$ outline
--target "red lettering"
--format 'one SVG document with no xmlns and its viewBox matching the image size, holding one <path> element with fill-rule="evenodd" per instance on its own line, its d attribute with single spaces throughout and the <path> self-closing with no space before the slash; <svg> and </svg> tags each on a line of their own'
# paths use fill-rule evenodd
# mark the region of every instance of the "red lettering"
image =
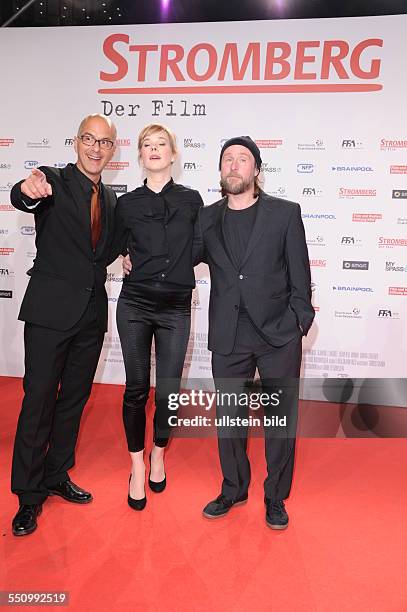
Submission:
<svg viewBox="0 0 407 612">
<path fill-rule="evenodd" d="M 145 81 L 146 73 L 146 65 L 147 53 L 151 51 L 157 51 L 159 47 L 156 45 L 131 45 L 129 48 L 130 51 L 139 52 L 139 57 L 138 70 L 137 81 L 141 82 Z"/>
<path fill-rule="evenodd" d="M 172 45 L 162 45 L 161 49 L 161 53 L 159 73 L 159 81 L 167 81 L 167 73 L 169 69 L 177 81 L 186 81 L 180 70 L 177 64 L 183 59 L 184 55 L 184 50 L 182 46 L 177 44 Z M 171 52 L 175 54 L 174 56 L 170 58 L 169 55 Z"/>
<path fill-rule="evenodd" d="M 218 80 L 224 80 L 229 63 L 231 66 L 233 80 L 243 80 L 250 61 L 252 64 L 252 80 L 260 80 L 260 43 L 249 43 L 244 56 L 241 67 L 239 67 L 239 63 L 237 43 L 226 43 L 219 72 Z"/>
<path fill-rule="evenodd" d="M 290 55 L 291 51 L 291 46 L 285 42 L 269 42 L 267 45 L 265 71 L 265 80 L 277 80 L 286 78 L 290 72 L 290 65 L 287 59 Z M 280 72 L 274 73 L 274 65 L 276 64 L 281 67 Z M 276 57 L 276 54 L 277 49 L 282 52 Z"/>
<path fill-rule="evenodd" d="M 304 72 L 304 63 L 315 63 L 316 55 L 304 55 L 307 47 L 315 48 L 320 46 L 320 41 L 301 41 L 297 43 L 296 63 L 295 61 L 294 80 L 301 79 L 316 79 L 318 75 L 314 72 L 308 73 Z"/>
<path fill-rule="evenodd" d="M 216 69 L 217 63 L 217 53 L 216 49 L 212 44 L 202 43 L 194 46 L 189 52 L 186 65 L 188 76 L 195 81 L 205 81 L 212 77 Z M 196 56 L 201 51 L 206 51 L 208 54 L 208 66 L 205 72 L 201 74 L 197 73 L 195 68 Z"/>
<path fill-rule="evenodd" d="M 354 49 L 352 53 L 350 63 L 351 69 L 354 75 L 362 79 L 378 78 L 380 71 L 381 60 L 376 58 L 376 59 L 371 60 L 370 66 L 370 70 L 363 70 L 360 65 L 361 54 L 368 47 L 372 46 L 383 47 L 383 39 L 368 39 L 359 43 Z"/>
<path fill-rule="evenodd" d="M 330 67 L 332 65 L 340 79 L 348 79 L 349 77 L 345 69 L 342 64 L 342 60 L 348 55 L 349 49 L 349 44 L 342 40 L 334 40 L 330 41 L 325 41 L 323 49 L 322 65 L 321 70 L 321 79 L 329 79 Z M 338 53 L 334 55 L 332 51 L 336 48 L 340 49 Z"/>
<path fill-rule="evenodd" d="M 129 36 L 124 34 L 117 33 L 109 36 L 105 39 L 103 46 L 103 51 L 105 55 L 117 68 L 116 72 L 112 73 L 108 73 L 103 71 L 100 72 L 100 79 L 103 81 L 117 81 L 123 79 L 126 75 L 128 71 L 128 64 L 124 57 L 119 52 L 114 49 L 114 44 L 117 42 L 121 42 L 129 44 Z"/>
</svg>

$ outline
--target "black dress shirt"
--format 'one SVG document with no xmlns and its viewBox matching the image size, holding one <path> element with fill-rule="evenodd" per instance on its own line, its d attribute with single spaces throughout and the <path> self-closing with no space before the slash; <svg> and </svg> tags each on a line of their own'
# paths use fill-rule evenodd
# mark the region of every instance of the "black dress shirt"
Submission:
<svg viewBox="0 0 407 612">
<path fill-rule="evenodd" d="M 172 178 L 158 194 L 148 188 L 145 181 L 143 186 L 119 198 L 116 208 L 115 225 L 115 235 L 112 259 L 123 253 L 129 252 L 132 264 L 132 272 L 124 279 L 124 283 L 159 282 L 165 285 L 175 285 L 182 289 L 195 287 L 192 257 L 192 247 L 194 223 L 200 207 L 204 205 L 199 192 L 174 183 Z"/>
</svg>

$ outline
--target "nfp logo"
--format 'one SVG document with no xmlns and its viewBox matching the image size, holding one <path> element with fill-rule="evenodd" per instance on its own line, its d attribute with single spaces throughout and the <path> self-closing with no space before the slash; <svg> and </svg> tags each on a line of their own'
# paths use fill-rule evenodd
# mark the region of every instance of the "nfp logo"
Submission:
<svg viewBox="0 0 407 612">
<path fill-rule="evenodd" d="M 39 162 L 38 161 L 30 160 L 26 160 L 24 163 L 24 168 L 27 169 L 31 169 L 36 168 L 39 164 Z"/>
<path fill-rule="evenodd" d="M 301 164 L 297 164 L 297 173 L 313 173 L 315 168 L 314 164 L 310 163 L 299 163 Z"/>
<path fill-rule="evenodd" d="M 20 228 L 21 234 L 26 235 L 31 235 L 35 234 L 35 228 L 32 226 L 23 226 Z"/>
</svg>

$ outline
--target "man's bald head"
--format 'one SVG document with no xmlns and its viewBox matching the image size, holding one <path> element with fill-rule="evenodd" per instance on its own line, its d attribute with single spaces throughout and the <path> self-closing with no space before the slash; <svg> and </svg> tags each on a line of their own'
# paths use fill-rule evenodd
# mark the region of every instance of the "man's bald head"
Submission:
<svg viewBox="0 0 407 612">
<path fill-rule="evenodd" d="M 111 139 L 115 142 L 117 135 L 117 131 L 116 127 L 110 118 L 106 117 L 103 115 L 96 113 L 87 116 L 82 120 L 79 126 L 77 134 L 79 136 L 84 133 L 86 127 L 89 122 L 92 122 L 93 119 L 104 121 L 107 125 L 111 133 Z"/>
</svg>

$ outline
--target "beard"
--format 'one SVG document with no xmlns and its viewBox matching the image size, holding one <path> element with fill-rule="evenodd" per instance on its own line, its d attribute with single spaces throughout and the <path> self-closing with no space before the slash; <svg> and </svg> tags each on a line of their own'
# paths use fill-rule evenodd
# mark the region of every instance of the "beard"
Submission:
<svg viewBox="0 0 407 612">
<path fill-rule="evenodd" d="M 238 195 L 244 193 L 249 189 L 252 184 L 252 180 L 244 180 L 241 176 L 235 175 L 228 175 L 224 177 L 221 177 L 220 184 L 223 191 L 227 194 L 234 195 Z"/>
</svg>

